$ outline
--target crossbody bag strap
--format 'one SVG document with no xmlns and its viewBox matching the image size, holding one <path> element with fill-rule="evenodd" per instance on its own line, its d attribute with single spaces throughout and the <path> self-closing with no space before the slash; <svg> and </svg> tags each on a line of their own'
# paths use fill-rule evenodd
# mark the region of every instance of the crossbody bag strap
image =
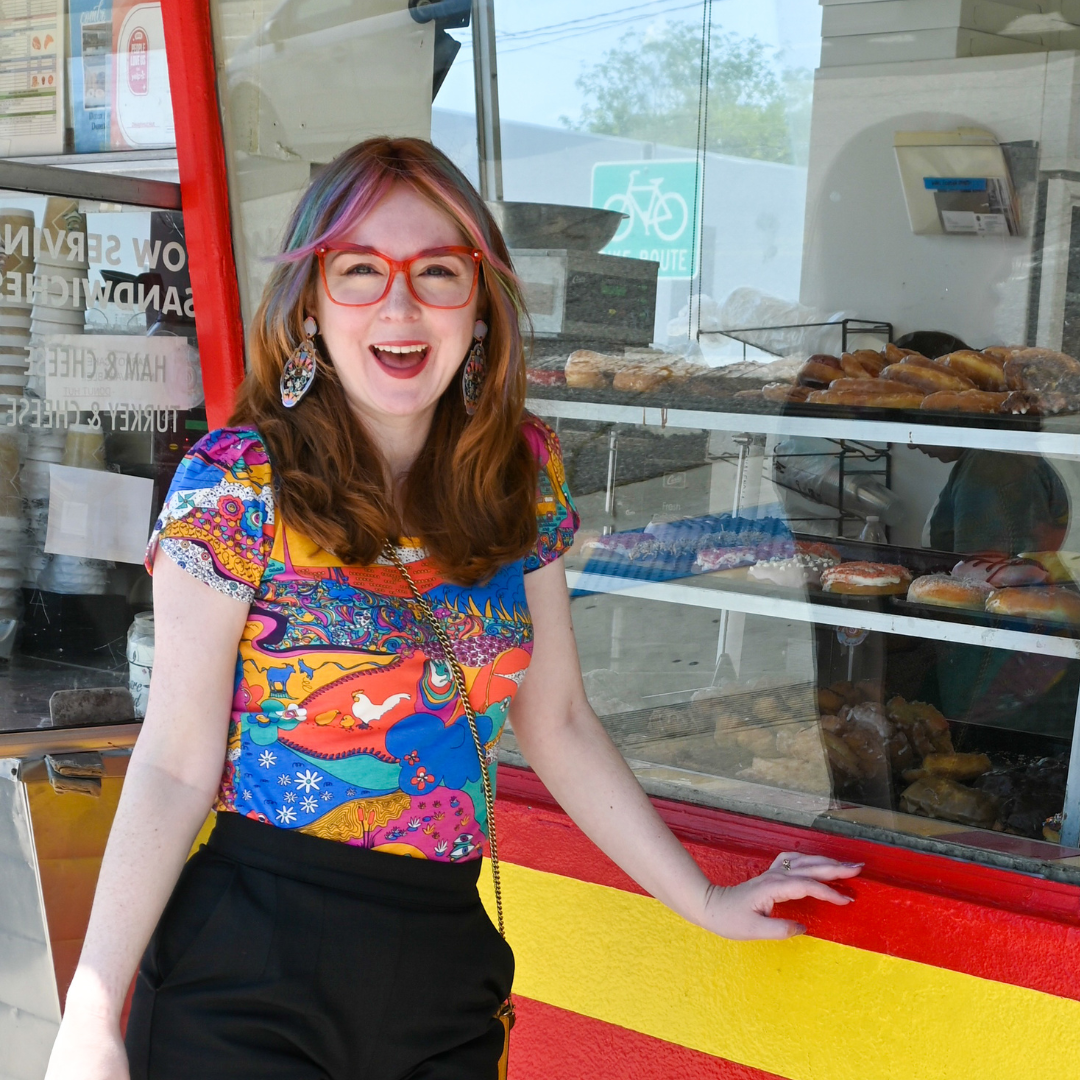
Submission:
<svg viewBox="0 0 1080 1080">
<path fill-rule="evenodd" d="M 443 650 L 457 692 L 466 715 L 480 764 L 487 819 L 487 835 L 496 906 L 499 934 L 505 938 L 505 934 L 495 820 L 494 798 L 488 766 L 488 755 L 479 734 L 475 711 L 468 697 L 464 673 L 454 651 L 449 636 L 427 600 L 415 583 L 406 565 L 392 545 L 387 541 L 384 546 L 384 555 L 397 567 L 407 584 L 417 605 L 421 609 Z"/>
</svg>

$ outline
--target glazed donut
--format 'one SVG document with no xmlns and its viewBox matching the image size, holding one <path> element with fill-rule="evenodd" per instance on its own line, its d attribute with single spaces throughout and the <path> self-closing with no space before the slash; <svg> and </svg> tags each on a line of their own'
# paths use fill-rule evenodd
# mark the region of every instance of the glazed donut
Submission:
<svg viewBox="0 0 1080 1080">
<path fill-rule="evenodd" d="M 966 377 L 972 381 L 977 389 L 986 391 L 1001 392 L 1006 390 L 1004 370 L 1004 362 L 973 350 L 960 350 L 939 358 L 938 363 L 955 374 Z"/>
<path fill-rule="evenodd" d="M 907 383 L 922 390 L 927 394 L 939 391 L 957 391 L 974 389 L 974 384 L 969 379 L 932 364 L 924 365 L 913 361 L 909 358 L 903 362 L 886 367 L 882 373 L 882 378 Z"/>
<path fill-rule="evenodd" d="M 810 387 L 781 382 L 766 383 L 760 391 L 766 400 L 784 404 L 789 403 L 801 403 L 806 401 L 810 391 Z"/>
<path fill-rule="evenodd" d="M 874 595 L 894 595 L 907 592 L 912 580 L 911 572 L 901 565 L 864 562 L 855 561 L 843 563 L 824 571 L 822 575 L 822 589 L 827 592 L 849 594 Z"/>
<path fill-rule="evenodd" d="M 911 386 L 900 389 L 891 389 L 899 384 L 879 380 L 843 380 L 861 383 L 867 382 L 876 384 L 874 389 L 867 388 L 812 391 L 807 400 L 810 404 L 820 404 L 888 408 L 918 408 L 926 395 L 923 391 Z"/>
<path fill-rule="evenodd" d="M 1003 392 L 994 392 L 978 389 L 962 391 L 941 391 L 930 394 L 923 400 L 921 408 L 930 411 L 983 413 L 988 414 L 1000 414 L 1004 402 L 1010 395 Z"/>
<path fill-rule="evenodd" d="M 985 610 L 992 614 L 1020 616 L 1036 620 L 1069 623 L 1080 623 L 1080 595 L 1071 589 L 1059 586 L 1001 588 L 992 592 L 986 601 Z"/>
<path fill-rule="evenodd" d="M 874 366 L 865 363 L 853 354 L 849 353 L 843 353 L 840 359 L 842 368 L 845 375 L 851 378 L 875 378 L 881 370 L 881 366 Z"/>
<path fill-rule="evenodd" d="M 907 597 L 908 602 L 966 609 L 983 610 L 987 598 L 994 588 L 984 582 L 958 580 L 947 574 L 938 573 L 916 578 L 909 587 Z"/>
<path fill-rule="evenodd" d="M 796 381 L 801 385 L 816 387 L 826 387 L 834 380 L 841 377 L 843 372 L 839 358 L 824 354 L 816 354 L 808 359 L 799 370 Z"/>
<path fill-rule="evenodd" d="M 982 355 L 987 356 L 1001 363 L 1002 365 L 1016 353 L 1024 351 L 1027 346 L 988 346 L 981 350 Z"/>
<path fill-rule="evenodd" d="M 922 355 L 913 350 L 905 349 L 901 348 L 890 342 L 883 348 L 882 353 L 886 364 L 890 364 L 900 362 L 909 357 Z"/>
</svg>

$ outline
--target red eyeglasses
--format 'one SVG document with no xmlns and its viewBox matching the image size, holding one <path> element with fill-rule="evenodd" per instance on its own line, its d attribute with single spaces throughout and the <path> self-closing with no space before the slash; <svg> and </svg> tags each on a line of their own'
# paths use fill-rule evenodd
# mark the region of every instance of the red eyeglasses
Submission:
<svg viewBox="0 0 1080 1080">
<path fill-rule="evenodd" d="M 483 255 L 478 249 L 454 246 L 432 249 L 405 260 L 395 260 L 370 248 L 347 244 L 321 246 L 317 250 L 322 280 L 328 296 L 334 303 L 347 306 L 366 306 L 380 302 L 388 295 L 397 273 L 404 273 L 409 292 L 420 303 L 434 308 L 453 309 L 466 307 L 475 295 Z"/>
</svg>

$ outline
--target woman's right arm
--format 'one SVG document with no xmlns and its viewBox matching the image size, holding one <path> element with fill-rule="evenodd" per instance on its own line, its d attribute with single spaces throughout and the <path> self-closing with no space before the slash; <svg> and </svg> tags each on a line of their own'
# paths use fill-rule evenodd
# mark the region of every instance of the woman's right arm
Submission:
<svg viewBox="0 0 1080 1080">
<path fill-rule="evenodd" d="M 154 569 L 155 657 L 146 716 L 133 753 L 103 860 L 82 953 L 67 996 L 64 1014 L 45 1080 L 122 1080 L 129 1075 L 118 1023 L 132 976 L 214 799 L 223 769 L 238 644 L 247 619 L 248 604 L 210 588 L 176 565 L 163 551 L 158 552 Z"/>
</svg>

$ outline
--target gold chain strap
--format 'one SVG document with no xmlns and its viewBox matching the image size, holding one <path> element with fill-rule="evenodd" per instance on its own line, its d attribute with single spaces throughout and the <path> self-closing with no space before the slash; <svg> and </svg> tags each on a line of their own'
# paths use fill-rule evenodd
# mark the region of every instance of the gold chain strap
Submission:
<svg viewBox="0 0 1080 1080">
<path fill-rule="evenodd" d="M 384 554 L 398 569 L 407 583 L 415 601 L 424 614 L 442 648 L 469 724 L 481 767 L 481 774 L 487 817 L 487 829 L 490 859 L 496 905 L 499 934 L 505 938 L 499 863 L 497 848 L 493 794 L 488 767 L 488 755 L 480 738 L 474 709 L 468 697 L 463 671 L 456 657 L 449 637 L 430 604 L 417 587 L 409 571 L 393 546 L 387 541 L 384 546 Z"/>
</svg>

